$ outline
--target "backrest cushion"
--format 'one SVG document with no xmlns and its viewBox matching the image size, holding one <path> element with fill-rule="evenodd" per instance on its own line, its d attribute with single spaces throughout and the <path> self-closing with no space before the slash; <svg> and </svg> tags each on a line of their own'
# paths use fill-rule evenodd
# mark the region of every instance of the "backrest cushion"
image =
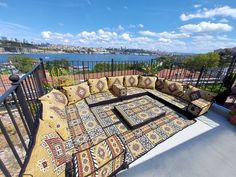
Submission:
<svg viewBox="0 0 236 177">
<path fill-rule="evenodd" d="M 129 76 L 124 76 L 124 86 L 127 87 L 137 87 L 138 83 L 138 75 L 127 75 Z"/>
<path fill-rule="evenodd" d="M 147 76 L 141 76 L 140 75 L 139 80 L 138 86 L 145 89 L 155 89 L 155 85 L 156 83 L 157 77 Z"/>
<path fill-rule="evenodd" d="M 124 76 L 118 76 L 116 77 L 110 77 L 106 78 L 108 79 L 108 88 L 111 89 L 113 84 L 118 84 L 123 86 L 123 84 Z"/>
<path fill-rule="evenodd" d="M 66 92 L 67 97 L 69 102 L 68 105 L 73 104 L 89 96 L 90 96 L 90 90 L 87 82 L 86 82 L 72 86 L 68 87 L 63 87 L 63 88 Z"/>
<path fill-rule="evenodd" d="M 50 127 L 54 129 L 63 140 L 68 140 L 70 137 L 67 121 L 67 114 L 65 108 L 57 106 L 58 105 L 51 104 L 47 102 L 42 102 L 43 108 L 43 110 L 42 119 L 49 124 Z"/>
<path fill-rule="evenodd" d="M 42 96 L 42 97 L 39 98 L 39 100 L 49 102 L 47 103 L 51 103 L 59 106 L 65 106 L 69 103 L 68 102 L 66 95 L 59 91 L 60 90 L 53 89 L 52 91 L 47 94 Z"/>
<path fill-rule="evenodd" d="M 104 92 L 108 90 L 108 87 L 107 80 L 104 76 L 103 78 L 97 79 L 89 79 L 88 81 L 90 89 L 90 93 L 93 94 L 101 92 Z"/>
<path fill-rule="evenodd" d="M 165 80 L 164 83 L 164 92 L 168 94 L 177 96 L 181 96 L 183 95 L 184 91 L 182 83 L 171 81 Z"/>
<path fill-rule="evenodd" d="M 48 176 L 46 177 L 53 176 L 65 176 L 65 170 L 66 164 L 69 159 L 68 155 L 67 155 L 65 146 L 62 140 L 52 128 L 50 128 L 48 124 L 44 121 L 40 120 L 39 123 L 39 127 L 36 135 L 35 144 L 30 156 L 30 158 L 25 170 L 23 176 Z"/>
<path fill-rule="evenodd" d="M 163 78 L 158 78 L 156 82 L 156 88 L 157 90 L 162 92 L 164 89 L 164 83 L 165 79 Z"/>
<path fill-rule="evenodd" d="M 190 101 L 190 102 L 198 99 L 202 97 L 201 96 L 200 89 L 197 88 L 192 86 L 189 86 L 185 93 L 184 92 L 183 98 L 188 101 Z"/>
<path fill-rule="evenodd" d="M 206 100 L 211 102 L 213 98 L 217 96 L 217 93 L 210 92 L 210 91 L 201 90 L 200 89 L 201 97 Z"/>
</svg>

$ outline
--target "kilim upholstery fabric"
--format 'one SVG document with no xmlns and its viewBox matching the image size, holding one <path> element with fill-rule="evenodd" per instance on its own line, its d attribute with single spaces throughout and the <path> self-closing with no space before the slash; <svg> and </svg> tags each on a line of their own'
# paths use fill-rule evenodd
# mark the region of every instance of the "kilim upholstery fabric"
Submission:
<svg viewBox="0 0 236 177">
<path fill-rule="evenodd" d="M 146 90 L 142 88 L 136 87 L 129 87 L 125 88 L 127 89 L 127 96 L 135 95 L 139 94 L 143 94 L 146 93 Z"/>
<path fill-rule="evenodd" d="M 48 103 L 49 102 L 43 101 L 42 102 L 43 108 L 42 119 L 49 124 L 49 126 L 53 128 L 63 140 L 67 140 L 70 139 L 70 136 L 67 121 L 67 114 L 65 110 L 65 108 L 59 107 L 57 105 Z"/>
<path fill-rule="evenodd" d="M 163 91 L 168 94 L 176 96 L 182 96 L 184 92 L 182 83 L 180 83 L 172 81 L 164 80 L 164 87 L 162 91 Z"/>
<path fill-rule="evenodd" d="M 69 103 L 67 104 L 72 104 L 89 96 L 90 96 L 90 90 L 87 82 L 82 83 L 77 85 L 67 87 L 63 87 L 63 88 L 66 92 L 66 94 L 68 98 Z"/>
<path fill-rule="evenodd" d="M 123 85 L 117 84 L 113 84 L 112 89 L 113 93 L 117 96 L 119 97 L 123 96 L 127 96 L 127 90 Z"/>
<path fill-rule="evenodd" d="M 111 89 L 113 85 L 114 84 L 118 84 L 123 86 L 123 84 L 124 76 L 118 76 L 114 77 L 110 77 L 106 78 L 108 79 L 108 88 Z"/>
<path fill-rule="evenodd" d="M 127 75 L 129 76 L 124 76 L 124 86 L 127 87 L 137 87 L 138 85 L 138 77 L 140 76 L 136 75 Z"/>
<path fill-rule="evenodd" d="M 107 78 L 105 77 L 98 79 L 89 79 L 88 81 L 90 88 L 90 93 L 93 94 L 107 91 L 108 89 Z"/>
<path fill-rule="evenodd" d="M 42 96 L 42 97 L 39 98 L 40 101 L 44 101 L 54 104 L 58 106 L 62 106 L 63 107 L 67 105 L 68 103 L 67 97 L 61 92 L 59 90 L 53 89 L 52 91 L 47 94 Z"/>
<path fill-rule="evenodd" d="M 155 88 L 157 77 L 145 76 L 140 76 L 139 79 L 138 87 L 146 89 L 155 89 Z"/>
<path fill-rule="evenodd" d="M 105 101 L 113 100 L 114 99 L 118 99 L 116 98 L 118 97 L 113 94 L 108 90 L 108 91 L 103 92 L 94 94 L 89 96 L 90 97 L 85 98 L 85 99 L 87 103 L 88 104 L 90 105 Z"/>
<path fill-rule="evenodd" d="M 164 83 L 165 79 L 163 78 L 159 78 L 159 76 L 156 82 L 156 89 L 159 91 L 163 92 L 164 88 Z"/>
<path fill-rule="evenodd" d="M 125 103 L 122 103 L 115 106 L 116 110 L 120 113 L 129 126 L 133 128 L 143 124 L 156 118 L 164 115 L 166 113 L 160 108 L 164 105 L 157 101 L 147 96 L 145 97 L 137 98 Z"/>
<path fill-rule="evenodd" d="M 85 177 L 90 176 L 105 177 L 110 175 L 113 174 L 123 166 L 125 161 L 125 148 L 119 137 L 115 135 L 112 136 L 97 144 L 83 151 L 77 153 L 73 155 L 74 172 L 74 176 Z"/>
<path fill-rule="evenodd" d="M 67 147 L 62 140 L 53 129 L 49 127 L 47 123 L 44 121 L 40 121 L 39 123 L 39 127 L 37 133 L 33 150 L 31 153 L 29 161 L 25 170 L 23 174 L 23 176 L 30 176 L 45 177 L 45 175 L 49 177 L 50 176 L 59 176 L 64 177 L 65 175 L 65 170 L 66 162 L 69 162 L 71 159 L 71 154 L 70 149 L 67 148 Z"/>
<path fill-rule="evenodd" d="M 205 100 L 201 98 L 198 99 L 193 101 L 192 101 L 190 105 L 189 103 L 188 110 L 188 111 L 192 113 L 194 115 L 199 116 L 207 112 L 209 109 L 211 105 L 211 102 Z"/>
</svg>

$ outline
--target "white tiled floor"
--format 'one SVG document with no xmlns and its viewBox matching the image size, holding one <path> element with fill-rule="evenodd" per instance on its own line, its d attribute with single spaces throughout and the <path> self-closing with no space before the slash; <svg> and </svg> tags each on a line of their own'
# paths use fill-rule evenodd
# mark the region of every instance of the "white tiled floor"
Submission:
<svg viewBox="0 0 236 177">
<path fill-rule="evenodd" d="M 121 177 L 142 177 L 153 176 L 174 177 L 179 176 L 183 177 L 214 176 L 222 176 L 231 177 L 236 176 L 236 127 L 232 126 L 227 120 L 225 116 L 222 116 L 219 107 L 213 107 L 208 113 L 197 118 L 197 122 L 160 144 L 145 155 L 131 164 L 129 169 L 121 172 L 116 176 Z"/>
</svg>

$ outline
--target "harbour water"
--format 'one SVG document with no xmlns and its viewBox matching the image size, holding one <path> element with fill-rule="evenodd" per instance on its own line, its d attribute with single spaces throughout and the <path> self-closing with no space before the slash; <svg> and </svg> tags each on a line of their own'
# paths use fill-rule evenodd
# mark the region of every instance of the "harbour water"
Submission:
<svg viewBox="0 0 236 177">
<path fill-rule="evenodd" d="M 149 60 L 155 58 L 157 58 L 157 56 L 139 55 L 131 55 L 113 54 L 0 54 L 0 63 L 5 62 L 7 61 L 9 56 L 17 56 L 15 55 L 27 56 L 35 58 L 42 58 L 45 60 L 49 60 L 64 59 L 76 61 L 111 61 L 111 59 L 114 59 L 116 61 L 142 61 Z"/>
</svg>

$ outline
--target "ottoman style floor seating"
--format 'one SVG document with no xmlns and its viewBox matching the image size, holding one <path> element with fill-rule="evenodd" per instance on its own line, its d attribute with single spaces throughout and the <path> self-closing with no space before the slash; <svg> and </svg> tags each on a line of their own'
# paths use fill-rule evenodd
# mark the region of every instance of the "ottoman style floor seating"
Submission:
<svg viewBox="0 0 236 177">
<path fill-rule="evenodd" d="M 35 140 L 35 144 L 23 176 L 107 176 L 115 175 L 119 171 L 125 168 L 130 164 L 162 142 L 195 122 L 195 120 L 185 118 L 202 115 L 208 111 L 215 94 L 210 92 L 204 91 L 192 86 L 187 86 L 177 82 L 170 81 L 156 77 L 146 76 L 131 75 L 129 76 L 124 76 L 95 79 L 90 79 L 86 82 L 76 85 L 68 87 L 64 87 L 64 93 L 54 89 L 49 93 L 40 98 L 43 107 L 42 118 L 39 122 L 39 126 Z"/>
</svg>

